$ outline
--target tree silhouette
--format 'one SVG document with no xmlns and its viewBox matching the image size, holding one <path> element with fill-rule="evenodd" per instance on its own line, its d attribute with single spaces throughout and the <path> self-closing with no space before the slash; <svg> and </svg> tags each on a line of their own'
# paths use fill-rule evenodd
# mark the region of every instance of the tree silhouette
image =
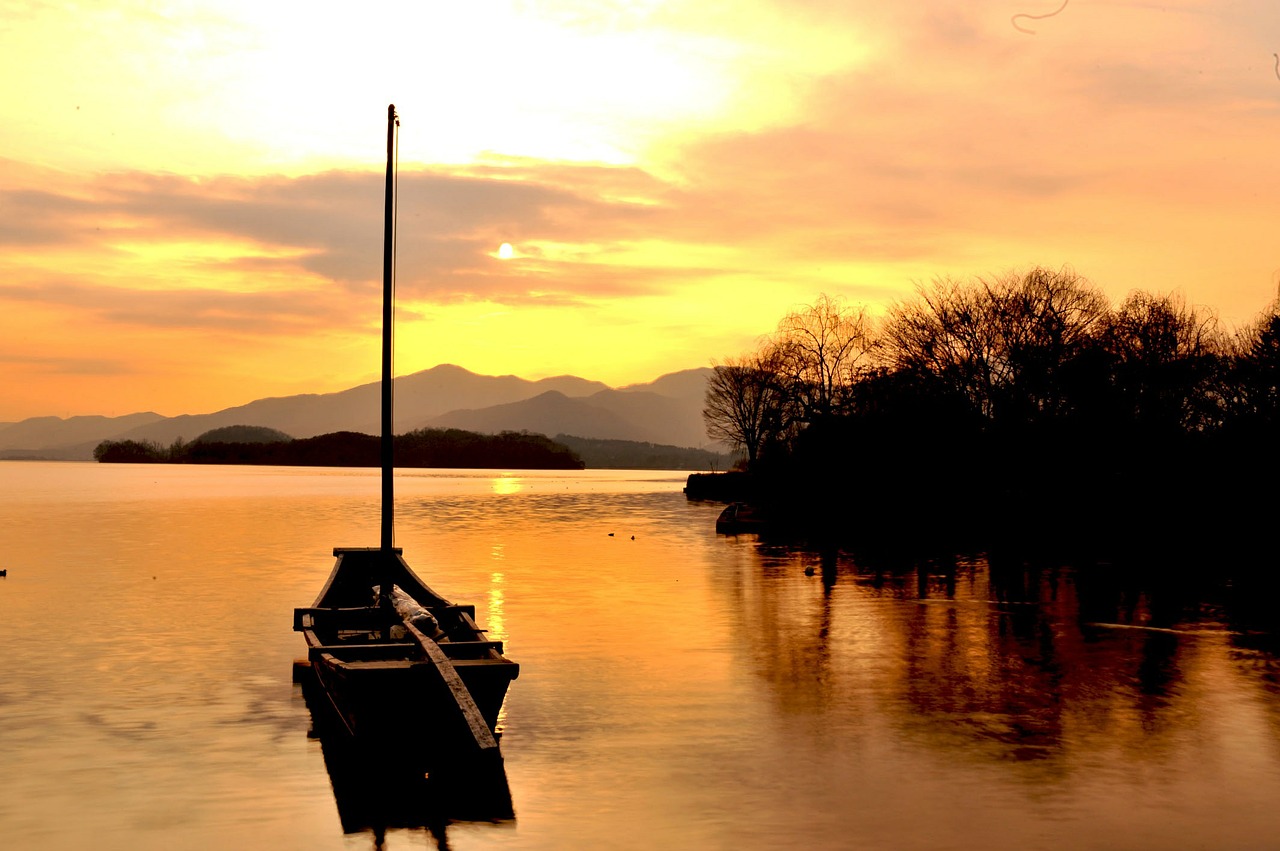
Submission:
<svg viewBox="0 0 1280 851">
<path fill-rule="evenodd" d="M 1269 314 L 1261 319 L 1243 335 L 1243 350 L 1237 359 L 1236 369 L 1233 381 L 1235 406 L 1240 416 L 1260 428 L 1274 427 L 1280 423 L 1280 303 Z"/>
<path fill-rule="evenodd" d="M 1034 541 L 1089 547 L 1227 546 L 1232 540 L 1257 549 L 1277 546 L 1269 531 L 1276 513 L 1280 463 L 1274 444 L 1280 417 L 1280 302 L 1233 339 L 1224 334 L 1212 309 L 1188 306 L 1180 296 L 1134 292 L 1114 308 L 1094 286 L 1071 270 L 1036 268 L 1027 273 L 965 282 L 942 278 L 918 289 L 916 299 L 894 305 L 875 333 L 865 315 L 823 295 L 813 307 L 788 314 L 761 353 L 717 365 L 704 412 L 710 432 L 748 450 L 753 472 L 750 483 L 774 522 L 812 540 L 856 534 L 905 540 Z"/>
<path fill-rule="evenodd" d="M 1133 292 L 1112 314 L 1103 333 L 1103 344 L 1114 363 L 1114 382 L 1124 407 L 1123 414 L 1146 427 L 1169 431 L 1203 431 L 1221 424 L 1226 401 L 1217 380 L 1227 345 L 1212 311 L 1188 307 L 1180 296 Z"/>
<path fill-rule="evenodd" d="M 787 426 L 786 401 L 782 380 L 772 360 L 773 352 L 766 347 L 756 354 L 726 359 L 721 363 L 713 365 L 713 372 L 708 381 L 703 415 L 708 437 L 725 441 L 735 449 L 746 452 L 748 468 L 753 466 L 759 458 L 763 447 L 780 436 Z"/>
<path fill-rule="evenodd" d="M 814 304 L 788 314 L 780 321 L 773 342 L 775 367 L 785 381 L 785 389 L 789 400 L 795 407 L 794 420 L 811 423 L 839 412 L 845 404 L 848 389 L 872 368 L 876 347 L 869 316 L 863 308 L 850 308 L 842 299 L 821 294 Z"/>
<path fill-rule="evenodd" d="M 968 397 L 975 410 L 988 419 L 1009 424 L 1035 421 L 1064 412 L 1072 404 L 1063 394 L 1070 383 L 1061 380 L 1070 363 L 1085 350 L 1107 316 L 1108 304 L 1100 292 L 1069 270 L 1055 272 L 1038 267 L 1022 277 L 1012 276 L 967 285 L 947 278 L 918 289 L 916 301 L 896 305 L 891 311 L 884 330 L 885 358 L 894 369 L 931 375 L 953 390 Z"/>
</svg>

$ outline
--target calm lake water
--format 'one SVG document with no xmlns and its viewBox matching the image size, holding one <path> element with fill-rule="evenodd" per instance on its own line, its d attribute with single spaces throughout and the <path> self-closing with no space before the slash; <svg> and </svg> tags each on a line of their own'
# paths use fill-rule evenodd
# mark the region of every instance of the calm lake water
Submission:
<svg viewBox="0 0 1280 851">
<path fill-rule="evenodd" d="M 1280 849 L 1280 670 L 1271 636 L 1239 623 L 1216 596 L 1167 595 L 1114 570 L 989 564 L 983 559 L 878 572 L 843 554 L 833 560 L 713 533 L 719 506 L 685 501 L 682 474 L 645 472 L 525 473 L 406 471 L 397 477 L 397 542 L 416 571 L 447 597 L 477 604 L 479 619 L 523 667 L 506 700 L 502 745 L 515 819 L 390 829 L 385 848 L 528 848 L 1187 849 Z M 376 470 L 141 466 L 0 462 L 0 649 L 0 847 L 19 849 L 345 849 L 373 847 L 375 834 L 343 823 L 326 759 L 292 668 L 304 642 L 291 628 L 292 608 L 311 603 L 332 566 L 332 547 L 378 544 Z"/>
</svg>

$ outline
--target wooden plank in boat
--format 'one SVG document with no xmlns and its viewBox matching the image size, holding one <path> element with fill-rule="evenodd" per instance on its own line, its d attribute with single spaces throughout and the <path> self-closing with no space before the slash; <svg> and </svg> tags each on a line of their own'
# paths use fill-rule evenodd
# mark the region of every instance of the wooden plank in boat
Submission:
<svg viewBox="0 0 1280 851">
<path fill-rule="evenodd" d="M 405 627 L 418 643 L 426 654 L 457 711 L 456 717 L 464 724 L 470 735 L 476 750 L 482 753 L 497 753 L 497 741 L 467 688 L 459 676 L 452 663 L 438 644 L 410 623 L 406 622 Z"/>
<path fill-rule="evenodd" d="M 460 669 L 466 667 L 491 667 L 497 665 L 518 667 L 517 663 L 505 658 L 500 659 L 496 659 L 484 657 L 478 657 L 474 658 L 451 658 L 450 660 L 455 669 Z"/>
<path fill-rule="evenodd" d="M 481 651 L 494 650 L 501 655 L 504 646 L 502 641 L 488 640 L 477 640 L 473 641 L 443 641 L 439 646 L 447 655 L 451 655 L 452 651 Z"/>
<path fill-rule="evenodd" d="M 387 643 L 373 644 L 353 644 L 322 645 L 310 647 L 308 652 L 309 658 L 314 660 L 317 656 L 328 653 L 347 660 L 369 660 L 402 658 L 409 654 L 417 655 L 418 649 L 416 645 Z"/>
<path fill-rule="evenodd" d="M 336 627 L 348 629 L 360 629 L 385 625 L 387 618 L 386 613 L 374 607 L 344 608 L 328 608 L 300 607 L 294 609 L 293 629 L 297 631 L 314 628 L 329 629 Z"/>
<path fill-rule="evenodd" d="M 353 669 L 363 671 L 376 669 L 381 670 L 404 670 L 413 666 L 424 666 L 428 663 L 424 661 L 397 659 L 388 660 L 380 659 L 372 660 L 359 660 L 343 661 L 343 666 L 349 671 Z"/>
</svg>

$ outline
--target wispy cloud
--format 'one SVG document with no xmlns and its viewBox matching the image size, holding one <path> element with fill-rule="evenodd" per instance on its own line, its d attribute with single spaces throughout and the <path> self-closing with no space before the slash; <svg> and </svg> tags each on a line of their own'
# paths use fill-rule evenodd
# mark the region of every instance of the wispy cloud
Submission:
<svg viewBox="0 0 1280 851">
<path fill-rule="evenodd" d="M 286 333 L 323 328 L 332 330 L 351 326 L 353 320 L 347 302 L 334 298 L 325 298 L 310 291 L 274 291 L 234 292 L 203 289 L 139 290 L 81 283 L 46 283 L 38 287 L 29 285 L 0 285 L 0 302 L 37 304 L 83 320 L 91 318 L 129 328 L 205 330 L 216 329 L 247 335 L 265 332 Z"/>
<path fill-rule="evenodd" d="M 0 361 L 11 366 L 20 366 L 36 374 L 63 376 L 101 377 L 106 376 L 129 376 L 139 374 L 138 365 L 120 358 L 47 356 L 38 356 L 15 350 L 9 346 L 2 346 L 0 350 Z"/>
<path fill-rule="evenodd" d="M 14 249 L 65 250 L 117 255 L 128 246 L 151 246 L 173 269 L 169 287 L 207 289 L 195 272 L 241 273 L 299 271 L 355 291 L 380 278 L 383 229 L 383 177 L 377 173 L 333 171 L 300 177 L 220 177 L 197 179 L 134 172 L 108 175 L 64 191 L 0 190 L 1 239 Z M 640 223 L 654 218 L 648 199 L 605 197 L 601 191 L 629 192 L 626 180 L 607 181 L 607 168 L 583 168 L 583 189 L 566 188 L 575 172 L 566 165 L 551 165 L 544 177 L 533 168 L 477 169 L 478 174 L 453 174 L 407 169 L 398 177 L 398 285 L 406 298 L 502 295 L 515 300 L 549 287 L 544 275 L 519 274 L 520 264 L 499 264 L 491 255 L 501 242 L 562 243 L 626 238 L 640 233 Z M 257 305 L 274 313 L 287 302 L 287 294 L 258 294 Z M 56 300 L 66 287 L 42 287 L 26 291 L 23 297 Z M 586 285 L 586 277 L 563 274 L 553 283 L 567 292 Z M 182 244 L 225 246 L 224 251 L 183 257 Z M 92 300 L 93 283 L 85 280 L 76 287 L 75 298 Z M 113 286 L 112 298 L 119 301 L 127 290 Z M 111 314 L 145 317 L 147 310 Z M 212 303 L 218 298 L 204 293 L 199 297 Z M 243 312 L 227 308 L 228 317 Z"/>
<path fill-rule="evenodd" d="M 242 393 L 261 362 L 296 384 L 310 371 L 339 376 L 376 331 L 382 216 L 381 115 L 387 79 L 405 116 L 399 184 L 398 297 L 414 357 L 497 364 L 498 371 L 564 372 L 592 359 L 617 371 L 684 367 L 747 345 L 783 312 L 824 291 L 883 306 L 932 276 L 984 274 L 1033 263 L 1072 264 L 1117 299 L 1133 288 L 1177 289 L 1240 320 L 1274 296 L 1274 185 L 1280 184 L 1280 83 L 1274 70 L 1280 7 L 1266 0 L 1076 1 L 1022 33 L 1012 17 L 1053 12 L 1061 0 L 1009 0 L 895 5 L 867 0 L 753 0 L 731 5 L 679 2 L 476 4 L 462 8 L 391 4 L 405 23 L 386 74 L 350 73 L 329 48 L 338 38 L 353 58 L 375 48 L 373 25 L 320 11 L 302 26 L 270 4 L 198 4 L 162 14 L 139 3 L 77 17 L 48 4 L 0 23 L 0 69 L 29 83 L 0 96 L 9 160 L 0 160 L 0 306 L 16 376 L 37 364 L 86 363 L 89 344 L 118 363 L 117 339 L 139 360 L 183 340 L 179 370 Z M 94 55 L 76 68 L 57 66 L 35 44 Z M 418 82 L 449 77 L 447 92 Z M 510 261 L 496 256 L 505 241 L 517 249 Z"/>
</svg>

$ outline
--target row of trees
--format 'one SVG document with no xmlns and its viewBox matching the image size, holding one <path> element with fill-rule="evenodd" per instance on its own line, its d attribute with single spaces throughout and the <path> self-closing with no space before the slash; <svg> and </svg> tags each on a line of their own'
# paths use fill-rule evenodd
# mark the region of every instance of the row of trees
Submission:
<svg viewBox="0 0 1280 851">
<path fill-rule="evenodd" d="M 814 487 L 833 476 L 843 477 L 844 498 L 884 518 L 886 500 L 909 512 L 931 493 L 974 503 L 1022 523 L 1028 501 L 1050 511 L 1064 511 L 1072 501 L 1095 501 L 1114 511 L 1124 506 L 1106 488 L 1132 494 L 1131 504 L 1171 509 L 1171 495 L 1197 503 L 1205 488 L 1241 490 L 1236 474 L 1273 458 L 1280 403 L 1280 313 L 1275 308 L 1244 329 L 1229 331 L 1206 309 L 1190 306 L 1178 296 L 1135 292 L 1116 306 L 1073 271 L 1036 268 L 1027 273 L 965 282 L 939 279 L 876 320 L 865 310 L 826 296 L 786 317 L 756 351 L 716 364 L 703 408 L 708 434 L 744 451 L 748 468 L 783 489 Z M 952 513 L 972 525 L 973 511 Z"/>
<path fill-rule="evenodd" d="M 378 467 L 381 462 L 379 437 L 353 432 L 338 432 L 302 439 L 236 440 L 200 438 L 189 443 L 179 439 L 166 448 L 152 441 L 106 441 L 95 447 L 94 456 L 99 462 L 291 465 L 304 466 L 353 466 Z M 540 434 L 507 431 L 493 436 L 455 429 L 420 429 L 394 437 L 395 466 L 440 468 L 583 469 L 583 462 L 571 449 Z"/>
</svg>

